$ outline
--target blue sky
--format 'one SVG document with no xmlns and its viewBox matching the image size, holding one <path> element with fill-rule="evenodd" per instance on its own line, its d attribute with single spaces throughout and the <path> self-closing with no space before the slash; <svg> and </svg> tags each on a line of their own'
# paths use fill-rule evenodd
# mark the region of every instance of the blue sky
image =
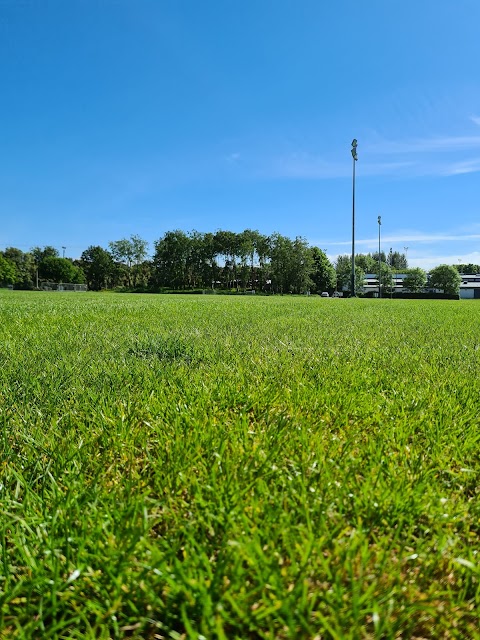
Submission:
<svg viewBox="0 0 480 640">
<path fill-rule="evenodd" d="M 359 158 L 356 168 L 356 245 L 358 252 L 374 251 L 378 245 L 377 215 L 382 215 L 382 249 L 403 251 L 406 246 L 409 265 L 430 268 L 440 263 L 480 262 L 480 38 L 480 2 L 473 0 L 203 0 L 0 0 L 0 248 L 51 244 L 77 258 L 86 247 L 137 234 L 152 243 L 168 230 L 256 229 L 266 234 L 302 235 L 334 257 L 351 251 L 352 163 L 350 142 L 357 137 Z"/>
</svg>

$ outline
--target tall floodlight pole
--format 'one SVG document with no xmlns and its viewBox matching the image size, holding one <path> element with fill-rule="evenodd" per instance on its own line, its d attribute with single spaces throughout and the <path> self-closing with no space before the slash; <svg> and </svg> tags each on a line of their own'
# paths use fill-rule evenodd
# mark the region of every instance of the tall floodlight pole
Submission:
<svg viewBox="0 0 480 640">
<path fill-rule="evenodd" d="M 390 269 L 392 268 L 393 256 L 393 252 L 392 247 L 390 247 L 389 258 L 389 263 Z M 391 278 L 391 274 L 389 278 L 390 282 L 390 297 L 392 300 L 392 293 Z"/>
<path fill-rule="evenodd" d="M 354 298 L 355 292 L 355 164 L 358 159 L 357 152 L 357 140 L 353 139 L 351 146 L 352 146 L 351 152 L 353 160 L 353 177 L 352 200 L 352 237 L 351 280 L 351 294 Z"/>
<path fill-rule="evenodd" d="M 407 246 L 405 246 L 404 248 L 405 260 L 407 269 L 408 267 L 408 251 L 409 247 Z"/>
<path fill-rule="evenodd" d="M 378 216 L 378 274 L 379 294 L 379 298 L 381 298 L 381 216 Z"/>
<path fill-rule="evenodd" d="M 62 246 L 63 254 L 63 258 L 65 258 L 65 254 L 66 246 Z"/>
</svg>

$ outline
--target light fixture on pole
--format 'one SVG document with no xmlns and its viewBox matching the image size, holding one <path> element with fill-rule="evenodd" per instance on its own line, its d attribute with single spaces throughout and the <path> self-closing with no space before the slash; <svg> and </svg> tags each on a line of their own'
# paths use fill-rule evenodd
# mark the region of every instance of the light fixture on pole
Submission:
<svg viewBox="0 0 480 640">
<path fill-rule="evenodd" d="M 63 258 L 65 258 L 65 254 L 66 246 L 62 246 L 63 254 Z"/>
<path fill-rule="evenodd" d="M 355 164 L 358 159 L 357 152 L 357 140 L 353 139 L 351 146 L 352 146 L 351 152 L 353 160 L 353 178 L 352 201 L 352 237 L 351 280 L 351 296 L 355 298 Z"/>
<path fill-rule="evenodd" d="M 407 269 L 408 267 L 408 261 L 407 257 L 408 255 L 408 251 L 409 247 L 408 246 L 404 246 L 404 251 L 406 266 Z"/>
<path fill-rule="evenodd" d="M 378 276 L 379 294 L 379 298 L 381 298 L 381 217 L 379 214 L 378 219 L 378 236 L 379 240 L 378 249 Z"/>
</svg>

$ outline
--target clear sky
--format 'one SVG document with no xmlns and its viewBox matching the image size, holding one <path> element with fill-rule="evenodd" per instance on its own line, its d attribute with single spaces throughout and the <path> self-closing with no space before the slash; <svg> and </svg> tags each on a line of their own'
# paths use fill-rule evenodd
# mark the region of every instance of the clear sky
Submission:
<svg viewBox="0 0 480 640">
<path fill-rule="evenodd" d="M 377 215 L 382 215 L 382 249 L 403 251 L 407 247 L 409 265 L 429 268 L 439 263 L 480 262 L 480 2 L 474 0 L 127 0 L 0 0 L 0 248 L 15 246 L 26 250 L 34 245 L 66 246 L 66 256 L 77 257 L 86 247 L 137 234 L 151 243 L 169 229 L 206 231 L 256 229 L 266 234 L 302 235 L 334 257 L 351 251 L 352 162 L 349 143 L 357 137 L 359 158 L 356 167 L 356 245 L 358 252 L 374 251 L 378 245 Z"/>
</svg>

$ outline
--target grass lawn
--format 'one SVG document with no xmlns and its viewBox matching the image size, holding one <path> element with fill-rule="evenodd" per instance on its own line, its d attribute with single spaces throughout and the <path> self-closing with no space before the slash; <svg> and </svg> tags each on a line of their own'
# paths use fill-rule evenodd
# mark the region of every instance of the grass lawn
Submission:
<svg viewBox="0 0 480 640">
<path fill-rule="evenodd" d="M 290 297 L 164 296 L 0 292 L 0 638 L 288 639 L 480 638 L 480 536 L 480 305 L 473 301 L 351 300 Z"/>
</svg>

